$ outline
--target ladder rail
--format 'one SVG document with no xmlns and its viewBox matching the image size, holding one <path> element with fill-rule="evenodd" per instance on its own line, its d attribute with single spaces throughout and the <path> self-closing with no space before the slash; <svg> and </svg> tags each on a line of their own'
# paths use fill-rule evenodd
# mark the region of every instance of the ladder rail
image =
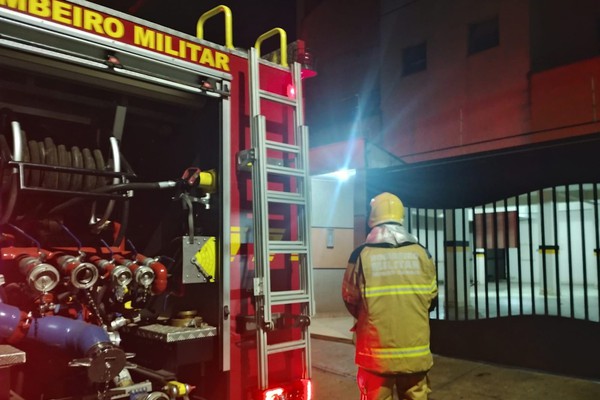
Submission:
<svg viewBox="0 0 600 400">
<path fill-rule="evenodd" d="M 265 126 L 264 119 L 261 115 L 259 85 L 260 85 L 258 56 L 255 49 L 251 48 L 249 54 L 250 121 L 251 125 L 251 145 L 255 149 L 256 159 L 252 166 L 253 208 L 253 222 L 255 246 L 255 300 L 257 324 L 257 350 L 259 387 L 266 388 L 268 384 L 268 351 L 267 336 L 261 324 L 265 318 L 262 314 L 268 310 L 269 314 L 271 309 L 270 304 L 265 304 L 266 298 L 263 294 L 265 281 L 264 276 L 268 271 L 264 264 L 269 260 L 268 248 L 264 242 L 265 235 L 264 231 L 269 228 L 265 226 L 264 217 L 264 208 L 262 185 L 266 183 L 266 171 L 264 165 L 265 159 L 261 153 L 261 135 L 265 135 L 262 130 Z"/>
<path fill-rule="evenodd" d="M 253 213 L 254 228 L 255 254 L 255 270 L 261 282 L 264 311 L 261 309 L 265 324 L 270 330 L 272 323 L 271 307 L 268 286 L 270 282 L 269 253 L 269 241 L 268 206 L 267 191 L 263 189 L 268 185 L 267 177 L 266 150 L 264 142 L 257 138 L 253 138 L 257 159 L 253 165 L 253 198 L 254 206 L 259 212 Z M 266 122 L 265 117 L 261 115 L 254 116 L 255 124 L 256 136 L 263 134 L 263 138 L 266 130 Z"/>
<path fill-rule="evenodd" d="M 305 176 L 302 183 L 304 186 L 300 190 L 304 192 L 305 197 L 308 203 L 312 198 L 310 172 L 308 168 L 309 162 L 309 131 L 307 126 L 303 125 L 298 129 L 301 136 L 300 140 L 302 151 L 301 157 L 303 166 L 305 170 Z M 311 249 L 309 245 L 305 257 L 306 267 L 302 270 L 306 272 L 305 283 L 311 297 L 309 304 L 308 315 L 311 317 L 315 315 L 315 305 L 313 285 L 313 274 Z M 303 229 L 304 240 L 309 244 L 311 243 L 311 210 L 308 204 L 307 204 L 303 211 L 305 214 L 305 223 Z M 293 66 L 297 68 L 296 74 L 298 79 L 301 79 L 300 68 L 297 63 Z M 301 88 L 297 93 L 302 94 Z"/>
<path fill-rule="evenodd" d="M 254 150 L 254 159 L 252 163 L 252 180 L 255 271 L 254 290 L 257 325 L 257 343 L 259 371 L 258 383 L 261 390 L 268 388 L 269 355 L 288 351 L 303 350 L 303 378 L 311 378 L 310 324 L 301 325 L 301 339 L 273 344 L 268 343 L 268 332 L 274 328 L 272 306 L 299 304 L 301 314 L 310 317 L 314 316 L 314 300 L 310 246 L 310 177 L 308 167 L 308 129 L 304 124 L 300 64 L 294 63 L 291 69 L 292 84 L 295 89 L 295 99 L 260 89 L 260 62 L 257 50 L 253 48 L 249 52 L 249 85 L 250 91 L 251 145 Z M 261 100 L 278 103 L 291 108 L 293 115 L 293 136 L 286 137 L 294 143 L 281 142 L 274 140 L 267 140 L 266 119 L 261 113 Z M 300 289 L 277 291 L 271 291 L 270 254 L 283 254 L 298 255 L 297 264 Z M 294 207 L 296 220 L 296 229 L 287 240 L 269 240 L 269 206 L 272 202 Z M 267 160 L 267 149 L 292 155 L 295 161 L 292 167 L 269 164 Z M 286 176 L 290 183 L 287 190 L 269 190 L 269 177 Z"/>
<path fill-rule="evenodd" d="M 305 215 L 302 235 L 307 244 L 311 244 L 310 226 L 311 228 L 311 212 L 309 203 L 312 198 L 310 173 L 309 168 L 309 132 L 308 128 L 304 123 L 303 92 L 301 71 L 301 67 L 299 63 L 294 63 L 292 67 L 293 81 L 294 86 L 299 103 L 295 110 L 296 126 L 296 135 L 295 142 L 301 149 L 300 159 L 301 165 L 305 172 L 304 178 L 300 184 L 304 186 L 298 189 L 304 193 L 307 203 L 302 211 Z M 308 292 L 309 296 L 309 301 L 301 306 L 304 313 L 311 317 L 315 316 L 315 305 L 313 285 L 313 280 L 312 259 L 310 246 L 307 246 L 307 252 L 303 255 L 299 255 L 299 266 L 302 273 L 300 279 L 304 279 L 303 286 Z M 311 343 L 310 342 L 310 323 L 302 330 L 302 336 L 305 341 L 303 378 L 310 379 L 312 375 Z M 304 262 L 304 266 L 300 265 Z"/>
</svg>

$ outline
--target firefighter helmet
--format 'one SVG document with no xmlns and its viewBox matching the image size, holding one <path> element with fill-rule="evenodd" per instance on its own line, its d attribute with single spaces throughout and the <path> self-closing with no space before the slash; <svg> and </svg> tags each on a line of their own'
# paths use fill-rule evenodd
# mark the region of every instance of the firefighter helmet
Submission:
<svg viewBox="0 0 600 400">
<path fill-rule="evenodd" d="M 387 192 L 385 192 L 378 195 L 371 200 L 371 210 L 368 224 L 370 228 L 372 228 L 377 225 L 388 222 L 393 222 L 401 224 L 404 217 L 404 206 L 400 199 L 396 196 Z"/>
</svg>

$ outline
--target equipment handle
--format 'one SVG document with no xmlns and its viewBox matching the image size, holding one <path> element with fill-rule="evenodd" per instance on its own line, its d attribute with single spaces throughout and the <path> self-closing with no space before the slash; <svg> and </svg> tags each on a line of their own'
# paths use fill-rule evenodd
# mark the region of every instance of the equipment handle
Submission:
<svg viewBox="0 0 600 400">
<path fill-rule="evenodd" d="M 200 39 L 204 39 L 204 23 L 210 18 L 214 17 L 220 13 L 224 13 L 225 25 L 225 46 L 230 49 L 234 48 L 233 44 L 232 35 L 232 14 L 230 8 L 224 5 L 220 5 L 204 13 L 199 19 L 197 23 L 196 32 L 196 36 Z"/>
<path fill-rule="evenodd" d="M 260 57 L 260 46 L 262 42 L 266 39 L 271 37 L 279 33 L 280 39 L 280 50 L 281 54 L 280 65 L 287 68 L 288 67 L 287 58 L 287 35 L 285 31 L 281 28 L 273 28 L 260 36 L 256 41 L 254 47 L 256 48 L 258 57 Z"/>
</svg>

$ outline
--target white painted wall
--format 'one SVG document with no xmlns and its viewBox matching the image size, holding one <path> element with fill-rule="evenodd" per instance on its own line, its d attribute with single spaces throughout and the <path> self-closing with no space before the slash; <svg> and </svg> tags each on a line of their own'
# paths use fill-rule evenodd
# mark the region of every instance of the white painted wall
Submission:
<svg viewBox="0 0 600 400">
<path fill-rule="evenodd" d="M 329 315 L 348 315 L 341 297 L 341 285 L 347 261 L 353 249 L 354 207 L 354 178 L 345 181 L 325 176 L 314 176 L 311 180 L 312 203 L 311 212 L 311 221 L 313 237 L 312 246 L 314 289 L 316 308 L 316 313 L 322 316 Z M 328 243 L 327 236 L 324 231 L 331 231 L 332 241 Z"/>
<path fill-rule="evenodd" d="M 351 178 L 345 181 L 341 181 L 334 178 L 320 176 L 316 176 L 311 179 L 312 205 L 311 223 L 313 227 L 353 228 L 354 220 L 354 189 L 353 191 L 354 180 Z"/>
</svg>

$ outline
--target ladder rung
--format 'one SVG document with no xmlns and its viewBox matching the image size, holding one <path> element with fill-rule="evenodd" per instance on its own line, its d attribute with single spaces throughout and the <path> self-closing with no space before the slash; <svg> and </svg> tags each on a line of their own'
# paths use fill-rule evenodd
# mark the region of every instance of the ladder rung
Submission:
<svg viewBox="0 0 600 400">
<path fill-rule="evenodd" d="M 271 292 L 271 305 L 279 305 L 290 304 L 305 303 L 310 301 L 310 295 L 303 291 L 300 290 L 296 291 L 289 291 Z"/>
<path fill-rule="evenodd" d="M 279 191 L 269 190 L 267 192 L 267 199 L 269 202 L 273 202 L 289 204 L 305 205 L 306 203 L 305 197 L 300 193 L 283 192 Z"/>
<path fill-rule="evenodd" d="M 268 249 L 270 253 L 284 254 L 299 253 L 308 253 L 308 246 L 304 242 L 300 241 L 269 241 L 268 245 Z"/>
<path fill-rule="evenodd" d="M 260 97 L 271 101 L 280 103 L 295 107 L 296 107 L 296 99 L 291 99 L 285 96 L 277 94 L 264 90 L 260 89 L 262 90 L 259 90 Z"/>
<path fill-rule="evenodd" d="M 279 343 L 267 346 L 267 350 L 268 354 L 272 354 L 300 349 L 307 349 L 307 340 L 298 340 L 294 341 Z"/>
<path fill-rule="evenodd" d="M 300 146 L 296 146 L 295 144 L 292 144 L 277 142 L 273 140 L 265 140 L 265 144 L 269 150 L 273 150 L 284 151 L 289 153 L 293 153 L 300 154 Z"/>
<path fill-rule="evenodd" d="M 300 169 L 271 165 L 267 165 L 266 168 L 267 172 L 282 175 L 284 175 L 300 177 L 304 177 L 305 173 L 304 169 Z"/>
</svg>

